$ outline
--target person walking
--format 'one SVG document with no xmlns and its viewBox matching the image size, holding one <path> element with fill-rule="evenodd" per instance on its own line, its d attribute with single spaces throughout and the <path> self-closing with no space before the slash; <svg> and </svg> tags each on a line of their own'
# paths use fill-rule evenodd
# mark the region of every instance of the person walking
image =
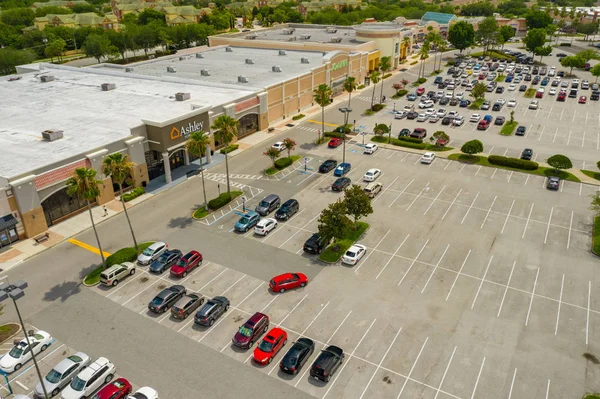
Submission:
<svg viewBox="0 0 600 399">
<path fill-rule="evenodd" d="M 104 212 L 103 217 L 109 216 L 108 215 L 108 211 L 105 205 L 104 204 L 103 209 Z"/>
</svg>

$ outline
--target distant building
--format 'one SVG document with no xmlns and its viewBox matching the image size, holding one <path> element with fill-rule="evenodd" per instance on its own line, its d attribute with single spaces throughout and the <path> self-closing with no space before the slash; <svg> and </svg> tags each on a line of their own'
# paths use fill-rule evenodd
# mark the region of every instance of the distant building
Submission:
<svg viewBox="0 0 600 399">
<path fill-rule="evenodd" d="M 510 26 L 514 29 L 516 37 L 524 37 L 527 33 L 527 27 L 525 18 L 519 18 L 511 19 L 499 16 L 495 16 L 499 27 L 506 26 Z"/>
<path fill-rule="evenodd" d="M 48 14 L 43 17 L 39 17 L 35 18 L 34 23 L 35 27 L 39 30 L 43 30 L 47 26 L 61 26 L 73 28 L 84 27 L 100 27 L 106 30 L 111 29 L 119 31 L 119 20 L 114 14 L 107 14 L 104 16 L 99 16 L 92 12 L 87 13 L 73 14 Z"/>
<path fill-rule="evenodd" d="M 88 5 L 90 4 L 86 1 L 82 0 L 75 0 L 71 1 L 57 1 L 41 2 L 37 2 L 33 3 L 31 7 L 34 8 L 40 8 L 52 6 L 68 8 L 72 8 L 76 5 Z"/>
<path fill-rule="evenodd" d="M 167 25 L 177 25 L 198 23 L 203 15 L 208 15 L 213 11 L 209 8 L 198 9 L 192 6 L 172 6 L 170 7 L 165 7 L 161 9 L 166 15 L 166 21 Z"/>
<path fill-rule="evenodd" d="M 158 0 L 154 1 L 150 0 L 146 1 L 142 0 L 112 0 L 111 5 L 113 12 L 120 20 L 126 15 L 132 13 L 137 14 L 141 13 L 144 9 L 151 8 L 158 10 L 160 10 L 166 7 L 171 7 L 174 5 L 168 1 Z"/>
<path fill-rule="evenodd" d="M 326 8 L 333 8 L 338 11 L 338 12 L 342 10 L 344 6 L 348 7 L 351 6 L 355 9 L 360 9 L 362 6 L 362 0 L 349 0 L 345 1 L 339 0 L 313 0 L 311 1 L 306 1 L 298 3 L 297 10 L 305 17 L 310 12 L 317 12 L 322 10 Z M 258 0 L 261 1 L 266 1 L 264 0 Z"/>
<path fill-rule="evenodd" d="M 435 22 L 441 25 L 449 25 L 454 22 L 458 20 L 457 16 L 453 14 L 440 13 L 436 12 L 426 12 L 421 19 L 421 21 L 426 22 Z"/>
</svg>

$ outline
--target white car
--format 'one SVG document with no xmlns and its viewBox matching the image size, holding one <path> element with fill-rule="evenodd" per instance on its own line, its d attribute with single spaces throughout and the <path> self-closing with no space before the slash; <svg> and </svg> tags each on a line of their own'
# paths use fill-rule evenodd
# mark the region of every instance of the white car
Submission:
<svg viewBox="0 0 600 399">
<path fill-rule="evenodd" d="M 378 149 L 378 145 L 374 143 L 370 143 L 366 145 L 364 149 L 363 154 L 372 154 Z"/>
<path fill-rule="evenodd" d="M 504 105 L 506 104 L 506 100 L 504 98 L 500 98 L 496 100 L 496 102 L 501 104 Z"/>
<path fill-rule="evenodd" d="M 272 147 L 273 148 L 279 151 L 283 151 L 285 148 L 285 146 L 283 142 L 277 142 L 273 144 Z"/>
<path fill-rule="evenodd" d="M 435 115 L 431 115 L 428 119 L 428 120 L 430 123 L 434 123 L 438 122 L 440 118 L 436 115 L 438 114 L 433 114 Z"/>
<path fill-rule="evenodd" d="M 277 222 L 275 219 L 271 218 L 263 218 L 265 219 L 260 219 L 258 223 L 255 225 L 254 229 L 254 233 L 260 235 L 264 236 L 268 235 L 269 232 L 273 230 L 277 227 Z"/>
<path fill-rule="evenodd" d="M 428 115 L 423 113 L 421 114 L 419 114 L 416 120 L 418 121 L 416 122 L 424 122 L 428 119 Z"/>
<path fill-rule="evenodd" d="M 436 114 L 436 113 L 435 109 L 427 109 L 425 112 L 425 113 L 428 117 Z"/>
<path fill-rule="evenodd" d="M 367 171 L 363 177 L 364 181 L 366 181 L 370 182 L 374 181 L 381 175 L 381 171 L 380 169 L 372 168 Z"/>
<path fill-rule="evenodd" d="M 18 370 L 27 362 L 31 359 L 31 352 L 28 347 L 27 340 L 24 338 L 14 345 L 14 346 L 9 352 L 0 358 L 0 369 L 6 373 L 11 373 Z M 34 354 L 36 355 L 44 351 L 52 344 L 53 340 L 49 333 L 40 330 L 28 336 Z"/>
<path fill-rule="evenodd" d="M 421 157 L 420 162 L 420 163 L 425 164 L 431 164 L 435 158 L 437 156 L 433 153 L 431 152 L 427 152 Z"/>
<path fill-rule="evenodd" d="M 549 91 L 549 95 L 556 95 L 557 91 L 556 93 L 556 89 L 552 88 L 550 88 Z"/>
<path fill-rule="evenodd" d="M 407 112 L 405 111 L 398 111 L 394 113 L 394 119 L 402 119 L 406 117 L 407 116 Z"/>
<path fill-rule="evenodd" d="M 479 121 L 481 118 L 480 114 L 474 113 L 476 114 L 472 114 L 470 118 L 470 122 L 479 122 Z"/>
<path fill-rule="evenodd" d="M 410 112 L 410 111 L 414 110 L 414 105 L 412 104 L 408 104 L 404 106 L 403 110 L 406 112 Z"/>
<path fill-rule="evenodd" d="M 442 118 L 443 117 L 447 114 L 447 113 L 446 109 L 441 108 L 439 109 L 438 109 L 436 113 L 438 117 Z"/>
<path fill-rule="evenodd" d="M 107 358 L 99 357 L 98 359 L 80 372 L 73 380 L 70 385 L 65 388 L 61 394 L 61 399 L 82 399 L 91 396 L 97 389 L 111 381 L 114 375 L 116 368 Z"/>
<path fill-rule="evenodd" d="M 539 104 L 538 100 L 532 100 L 528 107 L 530 109 L 534 110 L 538 109 L 539 105 Z"/>
<path fill-rule="evenodd" d="M 514 99 L 510 99 L 507 104 L 508 107 L 516 107 L 517 103 L 518 102 Z"/>
<path fill-rule="evenodd" d="M 136 391 L 133 395 L 129 395 L 127 399 L 158 399 L 158 395 L 157 391 L 152 388 L 148 387 L 141 387 L 140 389 Z"/>
<path fill-rule="evenodd" d="M 463 116 L 459 115 L 458 115 L 454 118 L 453 123 L 453 125 L 456 126 L 462 126 L 464 124 L 465 118 Z"/>
<path fill-rule="evenodd" d="M 516 89 L 516 84 L 512 83 L 508 86 L 508 89 L 506 90 L 511 91 L 515 91 Z"/>
<path fill-rule="evenodd" d="M 453 118 L 455 118 L 460 115 L 459 114 L 457 111 L 450 111 L 446 116 Z"/>
<path fill-rule="evenodd" d="M 138 264 L 142 265 L 146 265 L 150 264 L 157 259 L 167 250 L 168 246 L 166 243 L 158 241 L 160 242 L 156 242 L 148 247 L 138 256 L 137 260 Z"/>
<path fill-rule="evenodd" d="M 455 95 L 455 97 L 462 100 L 464 97 L 464 92 L 457 92 Z"/>
<path fill-rule="evenodd" d="M 552 67 L 548 72 L 548 76 L 550 77 L 554 77 L 556 75 L 556 71 L 555 67 Z"/>
<path fill-rule="evenodd" d="M 451 99 L 453 96 L 452 91 L 448 91 L 445 93 L 445 97 L 449 99 Z"/>
<path fill-rule="evenodd" d="M 419 108 L 421 109 L 430 108 L 434 106 L 434 102 L 431 100 L 425 100 L 419 103 Z"/>
<path fill-rule="evenodd" d="M 470 83 L 466 86 L 465 90 L 468 91 L 472 91 L 472 90 L 474 86 L 474 85 Z"/>
<path fill-rule="evenodd" d="M 356 265 L 356 264 L 365 254 L 367 249 L 364 245 L 358 244 L 354 244 L 348 249 L 342 258 L 342 262 L 346 264 L 352 265 Z"/>
</svg>

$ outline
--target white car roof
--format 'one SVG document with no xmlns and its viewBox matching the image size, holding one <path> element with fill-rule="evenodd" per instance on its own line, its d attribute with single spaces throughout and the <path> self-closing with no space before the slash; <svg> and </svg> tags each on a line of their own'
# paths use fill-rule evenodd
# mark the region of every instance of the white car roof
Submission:
<svg viewBox="0 0 600 399">
<path fill-rule="evenodd" d="M 275 220 L 271 218 L 263 218 L 265 219 L 261 219 L 257 224 L 257 226 L 263 226 L 269 222 L 275 222 Z"/>
<path fill-rule="evenodd" d="M 372 168 L 368 170 L 367 173 L 375 173 L 380 171 L 380 170 L 376 168 Z"/>
<path fill-rule="evenodd" d="M 423 156 L 428 157 L 436 156 L 435 155 L 435 154 L 431 152 L 427 152 L 423 154 Z"/>
<path fill-rule="evenodd" d="M 108 364 L 110 364 L 110 362 L 107 358 L 103 357 L 99 357 L 98 359 L 91 364 L 86 368 L 82 370 L 79 374 L 79 378 L 85 381 L 89 380 L 94 374 L 95 373 L 104 366 Z"/>
<path fill-rule="evenodd" d="M 365 246 L 361 244 L 354 244 L 347 250 L 350 251 L 356 251 L 360 249 L 366 249 L 366 246 Z"/>
</svg>

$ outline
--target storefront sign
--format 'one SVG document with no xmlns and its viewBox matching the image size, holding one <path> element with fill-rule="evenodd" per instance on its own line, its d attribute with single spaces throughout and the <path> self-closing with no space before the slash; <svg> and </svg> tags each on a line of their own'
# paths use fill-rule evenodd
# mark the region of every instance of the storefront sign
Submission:
<svg viewBox="0 0 600 399">
<path fill-rule="evenodd" d="M 348 61 L 349 60 L 345 59 L 339 62 L 333 63 L 331 67 L 331 71 L 335 71 L 342 68 L 347 67 L 348 63 Z"/>
<path fill-rule="evenodd" d="M 192 132 L 201 131 L 203 128 L 203 122 L 192 121 L 186 126 L 184 125 L 179 128 L 175 126 L 171 129 L 170 136 L 171 140 L 175 140 L 181 137 L 187 139 Z"/>
</svg>

